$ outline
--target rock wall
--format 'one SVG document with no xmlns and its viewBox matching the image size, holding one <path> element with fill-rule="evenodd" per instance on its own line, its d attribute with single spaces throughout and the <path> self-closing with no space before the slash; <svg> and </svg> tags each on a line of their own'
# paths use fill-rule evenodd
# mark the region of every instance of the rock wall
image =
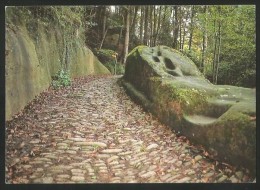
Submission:
<svg viewBox="0 0 260 190">
<path fill-rule="evenodd" d="M 75 36 L 75 40 L 70 46 L 70 54 L 68 55 L 64 55 L 65 50 L 63 34 L 61 29 L 54 27 L 49 27 L 49 28 L 39 24 L 37 31 L 31 29 L 26 24 L 6 24 L 6 48 L 5 78 L 6 90 L 5 88 L 6 103 L 5 107 L 6 113 L 6 120 L 10 120 L 12 116 L 21 110 L 37 95 L 49 87 L 51 81 L 51 77 L 61 68 L 61 64 L 65 56 L 68 56 L 68 67 L 72 77 L 78 77 L 93 74 L 108 74 L 110 73 L 99 61 L 93 54 L 91 50 L 84 46 L 83 40 Z"/>
</svg>

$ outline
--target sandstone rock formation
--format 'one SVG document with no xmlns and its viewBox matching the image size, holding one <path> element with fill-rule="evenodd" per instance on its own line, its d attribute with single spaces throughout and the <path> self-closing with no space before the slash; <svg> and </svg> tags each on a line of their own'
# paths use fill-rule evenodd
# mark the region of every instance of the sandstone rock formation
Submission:
<svg viewBox="0 0 260 190">
<path fill-rule="evenodd" d="M 144 46 L 137 46 L 128 56 L 126 66 L 125 74 L 121 80 L 121 82 L 130 96 L 137 102 L 143 105 L 145 109 L 151 112 L 158 117 L 161 121 L 187 137 L 194 143 L 203 145 L 216 158 L 228 163 L 248 168 L 253 173 L 255 173 L 256 165 L 256 123 L 255 119 L 256 109 L 256 101 L 255 90 L 246 88 L 224 85 L 214 85 L 204 78 L 195 65 L 191 60 L 175 50 L 165 46 L 159 46 L 151 48 Z"/>
<path fill-rule="evenodd" d="M 6 52 L 5 75 L 5 82 L 6 90 L 5 88 L 6 104 L 5 108 L 6 112 L 6 120 L 9 120 L 15 114 L 24 108 L 24 106 L 28 103 L 37 95 L 44 90 L 48 88 L 51 82 L 51 76 L 55 75 L 57 71 L 61 68 L 61 64 L 64 57 L 64 40 L 61 29 L 57 28 L 46 28 L 40 24 L 38 30 L 39 31 L 30 32 L 25 24 L 6 26 Z M 69 62 L 68 67 L 71 76 L 74 77 L 85 76 L 91 74 L 108 74 L 110 73 L 99 61 L 93 54 L 91 50 L 84 46 L 80 40 L 75 37 L 75 41 L 69 47 L 71 51 L 67 54 Z"/>
</svg>

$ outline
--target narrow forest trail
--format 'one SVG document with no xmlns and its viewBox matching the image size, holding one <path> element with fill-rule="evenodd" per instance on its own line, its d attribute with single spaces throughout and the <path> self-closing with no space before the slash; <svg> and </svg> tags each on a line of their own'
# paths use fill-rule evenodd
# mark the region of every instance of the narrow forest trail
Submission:
<svg viewBox="0 0 260 190">
<path fill-rule="evenodd" d="M 42 105 L 41 109 L 24 118 L 23 124 L 10 126 L 6 133 L 6 183 L 129 183 L 160 182 L 164 183 L 203 182 L 246 182 L 250 179 L 240 171 L 233 172 L 229 169 L 221 170 L 217 169 L 212 162 L 203 157 L 200 149 L 192 146 L 182 137 L 177 137 L 168 127 L 163 125 L 140 107 L 131 101 L 124 91 L 116 82 L 119 77 L 107 77 L 94 80 L 83 85 L 77 93 L 58 95 L 54 95 L 47 103 Z"/>
</svg>

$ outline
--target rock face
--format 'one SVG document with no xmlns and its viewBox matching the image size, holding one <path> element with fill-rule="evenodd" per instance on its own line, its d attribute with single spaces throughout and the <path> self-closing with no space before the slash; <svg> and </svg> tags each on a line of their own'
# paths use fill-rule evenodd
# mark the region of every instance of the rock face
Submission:
<svg viewBox="0 0 260 190">
<path fill-rule="evenodd" d="M 214 85 L 204 78 L 192 61 L 177 51 L 165 46 L 160 46 L 151 48 L 144 46 L 137 46 L 128 56 L 126 66 L 125 74 L 120 81 L 130 96 L 138 103 L 142 104 L 145 109 L 151 112 L 155 115 L 164 123 L 168 125 L 178 132 L 188 137 L 192 142 L 203 145 L 216 158 L 235 165 L 246 167 L 255 175 L 256 163 L 256 123 L 255 119 L 256 109 L 256 103 L 255 90 L 247 88 L 223 85 Z"/>
<path fill-rule="evenodd" d="M 6 88 L 5 92 L 6 100 L 6 120 L 12 119 L 10 117 L 18 112 L 39 93 L 48 88 L 51 82 L 51 76 L 55 75 L 57 71 L 61 68 L 61 63 L 64 56 L 64 39 L 62 34 L 62 30 L 57 27 L 47 28 L 39 24 L 37 31 L 30 31 L 28 28 L 28 23 L 20 24 L 12 24 L 6 25 L 6 53 L 5 76 Z M 82 40 L 75 37 L 75 42 L 70 46 L 69 62 L 68 66 L 71 76 L 74 77 L 85 76 L 91 74 L 108 74 L 110 73 L 99 61 L 88 48 L 83 45 Z"/>
</svg>

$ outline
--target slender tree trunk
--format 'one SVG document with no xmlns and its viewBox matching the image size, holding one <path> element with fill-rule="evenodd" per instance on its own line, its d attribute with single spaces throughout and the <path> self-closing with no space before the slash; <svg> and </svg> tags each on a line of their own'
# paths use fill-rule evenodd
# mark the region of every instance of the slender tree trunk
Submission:
<svg viewBox="0 0 260 190">
<path fill-rule="evenodd" d="M 153 43 L 152 46 L 155 46 L 156 40 L 155 42 L 156 30 L 157 17 L 156 14 L 156 7 L 154 4 L 153 9 L 153 16 L 154 18 L 153 25 L 154 23 L 153 28 L 153 32 L 152 37 L 153 35 L 152 42 Z"/>
<path fill-rule="evenodd" d="M 220 18 L 219 18 L 218 22 L 218 47 L 217 54 L 216 67 L 215 82 L 215 84 L 217 84 L 218 76 L 218 71 L 220 62 L 220 58 L 221 42 L 221 22 Z M 221 14 L 221 6 L 219 6 L 218 9 L 219 13 L 219 17 L 222 15 Z"/>
<path fill-rule="evenodd" d="M 200 70 L 204 73 L 205 56 L 207 45 L 207 5 L 204 6 L 204 7 L 205 23 L 203 27 L 203 42 L 202 46 L 203 44 L 202 49 L 202 59 L 200 67 Z"/>
<path fill-rule="evenodd" d="M 140 39 L 142 45 L 143 43 L 143 33 L 144 19 L 144 6 L 141 6 L 141 11 L 140 9 L 141 14 L 140 25 Z"/>
<path fill-rule="evenodd" d="M 127 6 L 126 13 L 126 31 L 125 36 L 124 51 L 124 57 L 123 64 L 127 63 L 126 62 L 126 60 L 128 53 L 129 40 L 129 36 L 130 20 L 130 16 L 129 12 L 130 10 L 130 6 Z"/>
<path fill-rule="evenodd" d="M 121 54 L 120 49 L 120 44 L 122 36 L 122 32 L 123 28 L 123 27 L 120 28 L 120 32 L 117 44 L 117 51 L 119 54 L 120 55 Z"/>
<path fill-rule="evenodd" d="M 178 32 L 179 31 L 178 16 L 178 6 L 174 6 L 174 16 L 175 14 L 174 19 L 174 26 L 173 31 L 174 29 L 173 33 L 174 37 L 173 42 L 173 48 L 176 49 L 177 49 Z"/>
<path fill-rule="evenodd" d="M 136 21 L 138 9 L 139 9 L 139 6 L 135 6 L 134 13 L 134 15 L 130 29 L 130 41 L 132 41 L 134 36 L 135 36 Z"/>
<path fill-rule="evenodd" d="M 158 20 L 157 24 L 155 37 L 154 40 L 154 45 L 157 45 L 157 42 L 159 31 L 160 26 L 161 22 L 160 24 L 161 18 L 161 12 L 162 6 L 159 6 L 159 13 Z"/>
<path fill-rule="evenodd" d="M 180 7 L 180 12 L 179 27 L 179 50 L 182 51 L 182 14 L 181 16 L 182 12 Z"/>
<path fill-rule="evenodd" d="M 103 8 L 102 15 L 103 13 L 102 26 L 102 35 L 104 38 L 106 31 L 106 19 L 107 21 L 106 14 L 106 6 L 104 6 Z"/>
<path fill-rule="evenodd" d="M 147 5 L 145 8 L 145 13 L 144 28 L 144 45 L 148 45 L 148 14 L 149 8 Z"/>
<path fill-rule="evenodd" d="M 149 15 L 150 29 L 150 34 L 149 45 L 152 46 L 153 31 L 153 7 L 151 4 L 150 9 Z"/>
<path fill-rule="evenodd" d="M 107 29 L 106 29 L 101 41 L 99 48 L 99 50 L 102 48 L 104 40 L 106 36 L 108 30 L 108 26 Z"/>
<path fill-rule="evenodd" d="M 213 68 L 213 73 L 212 71 L 213 77 L 212 75 L 213 80 L 212 78 L 214 85 L 215 83 L 216 68 L 217 56 L 217 40 L 216 25 L 216 20 L 214 20 L 214 54 L 213 54 L 214 56 L 212 68 Z"/>
<path fill-rule="evenodd" d="M 191 11 L 191 17 L 190 30 L 189 45 L 189 50 L 191 50 L 192 43 L 193 33 L 193 25 L 194 19 L 195 9 L 193 4 L 192 6 L 192 11 L 191 9 L 192 13 Z"/>
</svg>

